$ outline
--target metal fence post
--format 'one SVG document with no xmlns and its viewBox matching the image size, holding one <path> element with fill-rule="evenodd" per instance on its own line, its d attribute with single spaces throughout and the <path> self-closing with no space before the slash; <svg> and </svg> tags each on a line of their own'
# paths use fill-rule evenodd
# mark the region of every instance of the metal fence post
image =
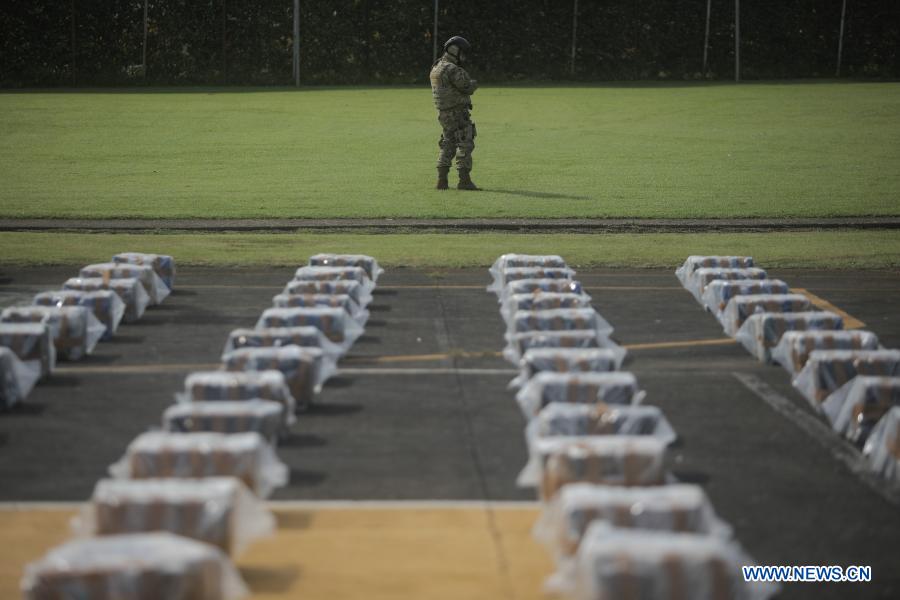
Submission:
<svg viewBox="0 0 900 600">
<path fill-rule="evenodd" d="M 293 5 L 293 77 L 295 86 L 300 88 L 299 41 L 299 0 L 294 0 Z"/>
<path fill-rule="evenodd" d="M 735 0 L 735 79 L 736 83 L 740 81 L 740 4 L 740 0 Z"/>
<path fill-rule="evenodd" d="M 840 77 L 842 62 L 842 58 L 843 42 L 845 26 L 845 17 L 847 0 L 843 0 L 841 13 L 837 59 L 836 71 L 835 76 Z"/>
<path fill-rule="evenodd" d="M 570 70 L 570 74 L 574 76 L 575 72 L 577 33 L 578 4 L 578 0 L 574 0 L 573 14 L 572 40 Z"/>
<path fill-rule="evenodd" d="M 438 30 L 439 8 L 439 0 L 434 0 L 434 14 L 433 37 L 433 63 L 437 61 L 438 43 Z"/>
<path fill-rule="evenodd" d="M 702 72 L 705 77 L 707 75 L 709 38 L 711 9 L 711 0 L 707 0 L 707 5 L 705 25 L 705 30 L 703 56 Z"/>
</svg>

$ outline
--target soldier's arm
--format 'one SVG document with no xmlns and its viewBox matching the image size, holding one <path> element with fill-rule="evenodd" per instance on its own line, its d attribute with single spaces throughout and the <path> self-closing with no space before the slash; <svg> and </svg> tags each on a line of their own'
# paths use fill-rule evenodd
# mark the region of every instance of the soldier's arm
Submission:
<svg viewBox="0 0 900 600">
<path fill-rule="evenodd" d="M 449 74 L 449 81 L 457 90 L 466 95 L 472 95 L 478 87 L 477 81 L 471 79 L 467 72 L 463 68 L 457 67 L 451 70 Z"/>
</svg>

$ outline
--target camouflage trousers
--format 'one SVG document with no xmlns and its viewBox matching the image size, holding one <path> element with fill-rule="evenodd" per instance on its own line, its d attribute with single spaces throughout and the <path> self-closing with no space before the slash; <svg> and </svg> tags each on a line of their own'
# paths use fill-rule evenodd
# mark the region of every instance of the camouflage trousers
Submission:
<svg viewBox="0 0 900 600">
<path fill-rule="evenodd" d="M 449 110 L 439 111 L 438 120 L 442 128 L 442 133 L 439 143 L 440 152 L 437 163 L 437 167 L 450 167 L 455 155 L 458 171 L 470 171 L 472 167 L 472 153 L 475 147 L 475 138 L 477 134 L 475 125 L 471 120 L 468 108 L 461 107 Z"/>
</svg>

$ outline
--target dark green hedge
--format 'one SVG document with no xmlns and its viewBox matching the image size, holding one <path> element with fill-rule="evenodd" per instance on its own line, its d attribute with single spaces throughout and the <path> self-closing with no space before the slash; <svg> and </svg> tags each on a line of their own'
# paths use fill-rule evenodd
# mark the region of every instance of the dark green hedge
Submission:
<svg viewBox="0 0 900 600">
<path fill-rule="evenodd" d="M 227 84 L 287 84 L 291 82 L 292 0 L 150 0 L 146 74 L 141 71 L 143 36 L 143 0 L 8 0 L 0 4 L 0 86 Z M 439 40 L 461 33 L 475 44 L 472 70 L 482 81 L 683 79 L 697 77 L 701 68 L 706 0 L 580 0 L 575 75 L 569 73 L 573 1 L 567 0 L 441 1 Z M 326 2 L 301 1 L 301 70 L 303 82 L 314 84 L 425 82 L 432 57 L 433 0 L 333 0 Z M 742 75 L 748 79 L 834 76 L 841 0 L 742 0 Z M 900 75 L 900 3 L 896 0 L 848 0 L 843 73 L 848 76 L 894 78 Z M 733 77 L 733 0 L 713 0 L 709 55 L 711 77 L 726 79 Z"/>
</svg>

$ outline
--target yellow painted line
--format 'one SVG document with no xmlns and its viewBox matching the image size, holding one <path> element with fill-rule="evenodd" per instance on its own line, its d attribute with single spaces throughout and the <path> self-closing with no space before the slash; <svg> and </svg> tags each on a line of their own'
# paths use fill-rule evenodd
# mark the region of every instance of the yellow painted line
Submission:
<svg viewBox="0 0 900 600">
<path fill-rule="evenodd" d="M 791 288 L 792 292 L 798 293 L 807 297 L 813 305 L 823 310 L 835 313 L 842 317 L 845 329 L 860 329 L 865 327 L 865 323 L 832 304 L 826 300 L 814 294 L 803 288 Z"/>
<path fill-rule="evenodd" d="M 348 357 L 341 362 L 346 363 L 353 363 L 380 364 L 402 362 L 425 362 L 446 360 L 454 358 L 475 358 L 502 357 L 502 352 L 494 351 L 457 351 L 456 352 L 414 355 L 388 355 L 367 357 L 365 356 L 354 356 Z"/>
<path fill-rule="evenodd" d="M 622 345 L 629 350 L 638 350 L 659 349 L 678 348 L 708 346 L 731 345 L 737 342 L 731 338 L 715 338 L 713 339 L 706 339 L 666 342 L 631 344 Z"/>
<path fill-rule="evenodd" d="M 177 364 L 122 365 L 56 367 L 53 374 L 66 375 L 103 374 L 157 374 L 190 371 L 196 371 L 217 370 L 221 367 L 220 363 L 181 363 Z"/>
<path fill-rule="evenodd" d="M 251 591 L 251 600 L 282 600 L 298 598 L 314 600 L 543 600 L 542 581 L 553 569 L 546 551 L 530 536 L 538 508 L 504 508 L 499 506 L 446 508 L 413 505 L 387 509 L 275 508 L 277 534 L 254 543 L 236 560 L 241 574 Z M 0 598 L 18 598 L 20 581 L 25 565 L 43 556 L 52 547 L 70 539 L 69 522 L 76 510 L 44 510 L 0 511 Z"/>
</svg>

